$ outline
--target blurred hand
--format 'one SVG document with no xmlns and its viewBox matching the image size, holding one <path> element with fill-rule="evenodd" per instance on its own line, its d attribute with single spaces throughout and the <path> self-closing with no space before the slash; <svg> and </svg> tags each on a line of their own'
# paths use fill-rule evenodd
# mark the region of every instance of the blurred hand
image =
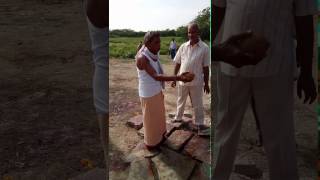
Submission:
<svg viewBox="0 0 320 180">
<path fill-rule="evenodd" d="M 305 96 L 304 100 L 304 104 L 305 103 L 309 101 L 309 105 L 310 104 L 316 99 L 317 95 L 317 91 L 316 89 L 314 80 L 311 74 L 309 75 L 307 75 L 303 73 L 301 73 L 298 80 L 297 85 L 297 94 L 300 99 L 302 98 L 302 93 L 303 91 Z"/>
<path fill-rule="evenodd" d="M 193 80 L 195 75 L 193 73 L 189 72 L 185 72 L 180 75 L 181 81 L 185 82 L 189 82 Z"/>
<path fill-rule="evenodd" d="M 215 48 L 218 55 L 221 60 L 234 66 L 238 68 L 247 65 L 255 65 L 259 62 L 266 56 L 266 52 L 268 49 L 270 45 L 265 38 L 259 35 L 254 34 L 250 31 L 247 32 L 232 36 L 223 43 L 216 46 Z"/>
</svg>

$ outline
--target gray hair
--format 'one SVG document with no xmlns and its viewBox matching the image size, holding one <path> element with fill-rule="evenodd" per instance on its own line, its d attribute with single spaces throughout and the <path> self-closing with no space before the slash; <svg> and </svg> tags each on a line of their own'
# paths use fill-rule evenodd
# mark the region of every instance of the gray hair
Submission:
<svg viewBox="0 0 320 180">
<path fill-rule="evenodd" d="M 155 37 L 160 37 L 160 33 L 156 31 L 150 31 L 146 33 L 144 37 L 144 44 L 150 43 Z"/>
<path fill-rule="evenodd" d="M 194 22 L 190 22 L 188 25 L 188 29 L 192 27 L 196 27 L 199 33 L 200 29 L 199 26 L 196 22 L 192 21 Z"/>
</svg>

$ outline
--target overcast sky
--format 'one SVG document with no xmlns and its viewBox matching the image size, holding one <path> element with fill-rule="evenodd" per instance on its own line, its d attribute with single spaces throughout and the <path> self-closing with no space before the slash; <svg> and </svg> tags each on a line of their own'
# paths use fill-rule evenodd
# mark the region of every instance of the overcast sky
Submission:
<svg viewBox="0 0 320 180">
<path fill-rule="evenodd" d="M 168 29 L 175 29 L 180 26 L 185 25 L 191 21 L 197 16 L 199 12 L 205 8 L 210 6 L 210 0 L 109 0 L 109 29 L 131 29 L 137 31 L 163 30 Z"/>
</svg>

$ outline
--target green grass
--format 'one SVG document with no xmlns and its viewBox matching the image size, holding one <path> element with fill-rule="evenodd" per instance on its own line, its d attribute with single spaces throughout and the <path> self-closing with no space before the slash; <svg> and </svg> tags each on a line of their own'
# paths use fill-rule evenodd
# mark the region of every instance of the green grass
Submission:
<svg viewBox="0 0 320 180">
<path fill-rule="evenodd" d="M 109 49 L 110 57 L 123 58 L 134 58 L 134 57 L 136 53 L 136 49 L 140 42 L 141 41 L 143 41 L 143 37 L 113 37 L 109 39 Z M 176 41 L 178 46 L 179 46 L 184 42 L 183 38 L 179 37 L 161 37 L 161 45 L 160 54 L 163 55 L 167 55 L 168 53 L 169 45 L 172 38 L 175 38 Z"/>
</svg>

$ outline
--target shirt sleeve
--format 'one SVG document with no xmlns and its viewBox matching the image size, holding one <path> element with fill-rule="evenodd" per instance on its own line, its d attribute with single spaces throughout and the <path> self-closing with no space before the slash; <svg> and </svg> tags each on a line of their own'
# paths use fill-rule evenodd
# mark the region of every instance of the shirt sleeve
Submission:
<svg viewBox="0 0 320 180">
<path fill-rule="evenodd" d="M 294 0 L 294 12 L 296 16 L 300 16 L 313 15 L 318 13 L 317 2 L 317 0 Z"/>
<path fill-rule="evenodd" d="M 181 54 L 183 50 L 181 49 L 183 49 L 183 45 L 181 45 L 176 54 L 173 61 L 178 64 L 181 64 Z"/>
<path fill-rule="evenodd" d="M 223 8 L 226 7 L 226 0 L 212 0 L 212 4 L 215 6 Z"/>
<path fill-rule="evenodd" d="M 205 52 L 203 59 L 203 67 L 206 67 L 210 65 L 210 54 L 209 47 L 206 47 L 204 52 Z"/>
</svg>

